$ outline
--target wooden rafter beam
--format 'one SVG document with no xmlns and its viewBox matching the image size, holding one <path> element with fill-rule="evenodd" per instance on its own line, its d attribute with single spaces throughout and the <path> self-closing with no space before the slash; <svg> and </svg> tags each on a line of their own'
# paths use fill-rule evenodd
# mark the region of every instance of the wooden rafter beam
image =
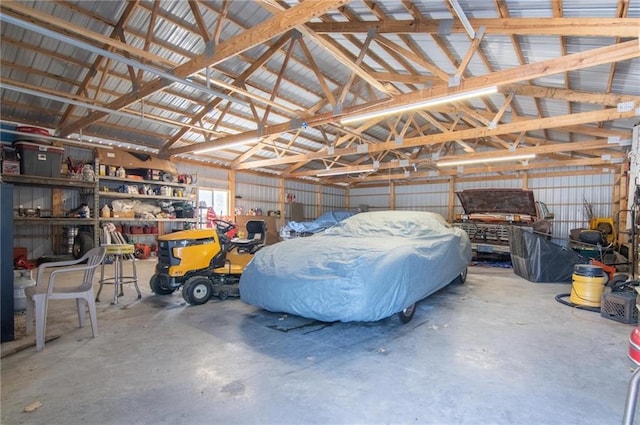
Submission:
<svg viewBox="0 0 640 425">
<path fill-rule="evenodd" d="M 523 120 L 513 123 L 499 125 L 492 129 L 484 128 L 465 129 L 446 133 L 441 133 L 406 139 L 399 145 L 394 142 L 387 142 L 368 145 L 368 153 L 372 153 L 387 150 L 416 147 L 439 144 L 460 139 L 464 140 L 485 137 L 551 128 L 555 128 L 601 121 L 605 121 L 635 117 L 635 111 L 619 112 L 614 108 L 567 115 L 527 120 Z M 331 155 L 325 150 L 313 154 L 295 155 L 275 159 L 254 161 L 241 164 L 236 169 L 245 169 L 317 159 L 346 155 L 355 155 L 361 153 L 354 147 L 336 149 Z M 562 145 L 572 150 L 579 150 L 586 148 L 579 143 L 563 143 Z M 599 144 L 598 148 L 606 147 Z"/>
<path fill-rule="evenodd" d="M 127 44 L 112 37 L 89 31 L 85 28 L 55 17 L 24 5 L 23 3 L 7 0 L 3 0 L 0 4 L 0 8 L 4 11 L 9 11 L 25 20 L 38 23 L 49 29 L 75 35 L 75 36 L 85 40 L 90 40 L 98 45 L 111 48 L 119 52 L 127 52 L 127 54 L 161 65 L 172 66 L 173 64 L 167 60 L 151 53 Z"/>
<path fill-rule="evenodd" d="M 198 0 L 188 0 L 189 5 L 193 16 L 198 27 L 200 32 L 200 35 L 205 43 L 209 42 L 211 40 L 208 29 L 205 22 L 199 7 Z"/>
<path fill-rule="evenodd" d="M 391 66 L 387 60 L 376 53 L 372 49 L 368 54 L 370 60 L 375 62 L 384 68 L 384 71 L 394 73 L 399 71 L 411 74 L 417 74 L 418 72 L 412 64 L 400 53 L 381 45 L 385 55 L 389 55 L 397 64 L 397 66 Z M 371 0 L 366 0 L 364 2 L 374 15 L 380 20 L 386 20 L 387 16 L 379 4 Z M 346 18 L 351 21 L 360 21 L 361 19 L 358 14 L 354 11 L 343 7 L 339 9 Z M 357 36 L 353 35 L 347 35 L 346 38 L 358 46 Z M 417 90 L 412 84 L 408 84 L 408 89 L 412 91 Z M 375 67 L 370 67 L 367 71 L 369 75 L 373 75 L 373 69 Z M 372 32 L 367 34 L 368 37 L 372 36 Z M 392 85 L 390 87 L 396 87 Z"/>
<path fill-rule="evenodd" d="M 79 95 L 87 90 L 88 86 L 97 73 L 97 71 L 100 67 L 104 59 L 104 56 L 98 56 L 89 68 L 75 94 Z M 111 33 L 110 37 L 114 38 L 118 36 L 119 30 L 123 28 L 133 12 L 137 7 L 139 0 L 135 0 L 128 3 L 120 18 Z M 64 126 L 71 115 L 75 107 L 74 105 L 67 106 L 59 123 L 60 126 Z"/>
<path fill-rule="evenodd" d="M 498 71 L 485 76 L 467 78 L 462 84 L 464 90 L 474 90 L 489 87 L 493 85 L 508 84 L 514 83 L 570 70 L 574 70 L 606 63 L 634 58 L 640 56 L 640 47 L 636 40 L 615 45 L 603 47 L 558 58 L 522 66 L 517 68 Z M 369 111 L 379 110 L 441 96 L 448 94 L 449 90 L 444 84 L 431 89 L 427 89 L 412 93 L 396 96 L 392 101 L 384 103 L 382 107 L 374 107 L 370 104 L 365 104 L 345 111 L 345 116 L 356 113 L 363 108 Z M 331 113 L 325 113 L 310 117 L 305 117 L 309 126 L 316 126 L 334 122 L 339 119 Z M 265 128 L 262 134 L 267 135 L 290 131 L 292 122 L 270 126 Z M 187 152 L 194 150 L 191 145 L 172 150 L 172 154 Z M 594 119 L 578 122 L 581 124 L 589 122 L 606 120 L 607 119 Z M 253 161 L 242 165 L 242 167 L 251 168 Z M 290 162 L 296 162 L 304 160 L 304 158 L 298 158 Z M 523 130 L 516 129 L 512 131 L 518 133 Z"/>
<path fill-rule="evenodd" d="M 465 175 L 490 173 L 522 171 L 553 168 L 578 167 L 590 166 L 594 167 L 599 166 L 605 166 L 614 167 L 616 164 L 611 164 L 598 158 L 591 158 L 589 159 L 579 159 L 556 161 L 549 161 L 531 162 L 527 165 L 520 164 L 486 165 L 487 166 L 478 165 L 471 167 L 465 167 Z M 405 173 L 397 173 L 395 174 L 373 175 L 367 177 L 366 182 L 387 182 L 390 180 L 407 180 Z M 425 179 L 434 177 L 432 169 L 427 172 L 421 171 L 415 172 L 411 172 L 411 179 Z M 452 170 L 438 170 L 435 175 L 441 177 L 459 175 L 454 166 Z M 340 180 L 333 180 L 334 184 Z M 350 182 L 344 179 L 339 181 Z"/>
<path fill-rule="evenodd" d="M 298 4 L 270 18 L 248 30 L 219 44 L 213 55 L 205 53 L 199 55 L 181 65 L 174 68 L 172 72 L 178 78 L 186 78 L 193 74 L 202 70 L 208 66 L 212 66 L 288 31 L 293 28 L 340 6 L 348 2 L 348 0 L 323 0 Z M 145 84 L 138 90 L 120 97 L 109 104 L 110 109 L 118 110 L 150 95 L 155 93 L 172 84 L 172 82 L 162 78 L 157 78 Z M 77 131 L 105 117 L 107 113 L 97 111 L 63 129 L 60 133 L 64 136 Z"/>
<path fill-rule="evenodd" d="M 236 86 L 242 86 L 246 80 L 270 58 L 276 52 L 285 45 L 287 41 L 292 37 L 290 32 L 283 35 L 266 51 L 258 58 L 254 61 L 250 67 L 237 77 L 233 84 Z M 222 102 L 222 98 L 215 98 L 210 102 L 198 113 L 190 119 L 190 124 L 196 123 L 199 121 Z M 164 144 L 160 150 L 161 155 L 166 155 L 170 147 L 176 143 L 189 131 L 189 127 L 184 127 L 175 134 Z"/>
<path fill-rule="evenodd" d="M 325 78 L 317 64 L 303 38 L 299 39 L 299 45 L 303 53 L 307 60 L 309 65 L 314 73 L 322 89 L 324 94 L 331 105 L 335 105 L 336 101 L 334 96 L 327 84 Z"/>
<path fill-rule="evenodd" d="M 229 8 L 231 4 L 231 0 L 224 0 L 222 9 L 219 14 L 216 23 L 212 36 L 212 41 L 217 44 L 219 43 L 220 36 L 222 32 L 223 25 L 227 17 Z"/>
<path fill-rule="evenodd" d="M 546 98 L 564 100 L 571 102 L 602 105 L 607 106 L 614 106 L 624 102 L 636 102 L 637 105 L 640 105 L 640 96 L 617 94 L 598 92 L 584 92 L 561 88 L 550 88 L 537 86 L 519 85 L 505 85 L 500 87 L 500 92 L 507 93 L 513 91 L 516 95 L 523 96 L 529 96 L 539 98 Z"/>
<path fill-rule="evenodd" d="M 280 66 L 280 71 L 273 86 L 271 90 L 270 101 L 274 101 L 281 86 L 290 59 L 291 59 L 297 39 L 301 37 L 297 31 L 293 31 L 293 35 L 290 41 L 288 49 L 286 51 L 285 56 Z M 263 126 L 267 124 L 267 119 L 271 110 L 271 105 L 268 105 L 265 109 L 260 125 Z"/>
<path fill-rule="evenodd" d="M 435 76 L 439 78 L 443 81 L 448 81 L 450 76 L 435 65 L 430 62 L 423 57 L 407 49 L 387 38 L 381 35 L 376 35 L 376 41 L 387 48 L 392 49 L 410 59 L 427 70 Z"/>
<path fill-rule="evenodd" d="M 362 63 L 366 55 L 370 45 L 373 38 L 372 34 L 368 34 L 358 56 L 354 62 L 360 68 Z M 350 89 L 356 78 L 357 74 L 354 72 L 352 72 L 348 80 L 344 85 L 340 94 L 338 98 L 338 103 L 343 103 L 345 100 Z"/>
<path fill-rule="evenodd" d="M 640 19 L 636 18 L 514 18 L 496 19 L 489 18 L 485 19 L 468 19 L 474 28 L 486 27 L 486 34 L 499 35 L 554 35 L 577 36 L 637 37 L 640 24 Z M 365 33 L 372 29 L 381 34 L 414 34 L 418 33 L 435 34 L 439 33 L 441 22 L 437 20 L 425 20 L 393 20 L 370 22 L 337 22 L 311 23 L 307 24 L 308 28 L 318 34 L 330 34 L 334 33 L 347 34 Z M 451 31 L 457 33 L 467 33 L 461 22 L 453 21 L 451 27 Z"/>
<path fill-rule="evenodd" d="M 316 44 L 335 57 L 340 62 L 365 81 L 383 93 L 390 94 L 391 92 L 388 87 L 373 78 L 364 70 L 355 64 L 352 59 L 347 56 L 342 50 L 333 45 L 330 41 L 310 30 L 307 25 L 300 25 L 297 29 L 304 35 L 313 40 Z M 274 13 L 284 10 L 289 10 L 274 2 L 262 1 L 261 3 L 264 8 Z M 349 1 L 344 1 L 341 3 L 345 4 Z M 308 3 L 319 3 L 314 1 Z"/>
<path fill-rule="evenodd" d="M 143 50 L 148 52 L 150 48 L 157 17 L 158 14 L 159 2 L 154 2 L 153 7 L 151 11 L 151 15 L 149 19 L 149 23 L 147 28 L 147 32 L 144 38 L 145 42 L 144 45 Z M 138 73 L 138 79 L 141 79 L 143 75 L 143 70 L 139 68 Z"/>
<path fill-rule="evenodd" d="M 421 85 L 430 85 L 435 82 L 435 78 L 431 76 L 427 75 L 403 74 L 388 72 L 372 72 L 371 76 L 381 81 L 395 82 L 400 83 L 406 84 Z"/>
</svg>

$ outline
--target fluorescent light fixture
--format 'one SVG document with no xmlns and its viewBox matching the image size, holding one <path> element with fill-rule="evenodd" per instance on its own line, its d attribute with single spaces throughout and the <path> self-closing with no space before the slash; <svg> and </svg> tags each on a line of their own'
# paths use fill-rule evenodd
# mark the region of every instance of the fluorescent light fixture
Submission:
<svg viewBox="0 0 640 425">
<path fill-rule="evenodd" d="M 367 168 L 353 169 L 352 168 L 348 169 L 329 169 L 326 171 L 320 172 L 316 175 L 319 177 L 332 176 L 350 174 L 354 174 L 361 173 L 377 171 L 372 167 Z"/>
<path fill-rule="evenodd" d="M 440 167 L 457 166 L 473 164 L 486 163 L 498 162 L 507 161 L 526 160 L 535 158 L 537 156 L 534 154 L 522 154 L 520 155 L 516 155 L 496 157 L 491 158 L 475 159 L 460 160 L 442 161 L 437 162 L 437 166 Z"/>
<path fill-rule="evenodd" d="M 453 102 L 486 95 L 497 93 L 497 85 L 485 88 L 476 90 L 466 91 L 440 97 L 430 99 L 410 104 L 397 106 L 392 108 L 365 113 L 351 117 L 346 117 L 340 120 L 341 124 L 346 124 L 378 117 L 397 114 L 411 110 L 449 103 Z"/>
<path fill-rule="evenodd" d="M 194 154 L 199 154 L 213 151 L 218 150 L 244 145 L 250 143 L 256 142 L 261 140 L 261 137 L 254 137 L 246 139 L 219 145 L 214 146 L 198 150 L 193 151 Z"/>
</svg>

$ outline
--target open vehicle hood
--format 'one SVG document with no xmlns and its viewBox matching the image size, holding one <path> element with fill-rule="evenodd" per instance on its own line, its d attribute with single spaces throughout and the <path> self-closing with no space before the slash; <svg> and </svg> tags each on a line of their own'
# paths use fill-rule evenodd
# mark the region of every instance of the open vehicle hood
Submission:
<svg viewBox="0 0 640 425">
<path fill-rule="evenodd" d="M 491 213 L 502 213 L 528 215 L 536 218 L 537 214 L 533 191 L 520 189 L 493 189 L 469 189 L 455 192 L 457 195 L 466 214 Z"/>
</svg>

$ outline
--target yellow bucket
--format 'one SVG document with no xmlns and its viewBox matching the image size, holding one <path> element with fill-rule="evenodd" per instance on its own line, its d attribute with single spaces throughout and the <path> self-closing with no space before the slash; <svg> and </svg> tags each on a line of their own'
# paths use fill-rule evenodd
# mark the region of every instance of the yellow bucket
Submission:
<svg viewBox="0 0 640 425">
<path fill-rule="evenodd" d="M 575 265 L 572 277 L 572 288 L 570 296 L 570 302 L 576 305 L 595 307 L 601 307 L 601 299 L 605 285 L 607 281 L 607 277 L 602 267 L 590 265 Z"/>
</svg>

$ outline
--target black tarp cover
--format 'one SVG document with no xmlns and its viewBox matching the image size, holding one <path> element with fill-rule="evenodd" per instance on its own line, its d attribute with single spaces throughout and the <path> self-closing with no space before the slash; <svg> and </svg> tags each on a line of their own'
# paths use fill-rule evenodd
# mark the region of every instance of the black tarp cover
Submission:
<svg viewBox="0 0 640 425">
<path fill-rule="evenodd" d="M 555 283 L 562 282 L 571 283 L 575 264 L 587 264 L 589 260 L 582 257 L 572 250 L 568 250 L 555 244 L 542 235 L 535 234 L 530 229 L 514 226 L 509 226 L 509 239 L 512 263 L 515 274 L 532 282 L 540 282 Z"/>
</svg>

